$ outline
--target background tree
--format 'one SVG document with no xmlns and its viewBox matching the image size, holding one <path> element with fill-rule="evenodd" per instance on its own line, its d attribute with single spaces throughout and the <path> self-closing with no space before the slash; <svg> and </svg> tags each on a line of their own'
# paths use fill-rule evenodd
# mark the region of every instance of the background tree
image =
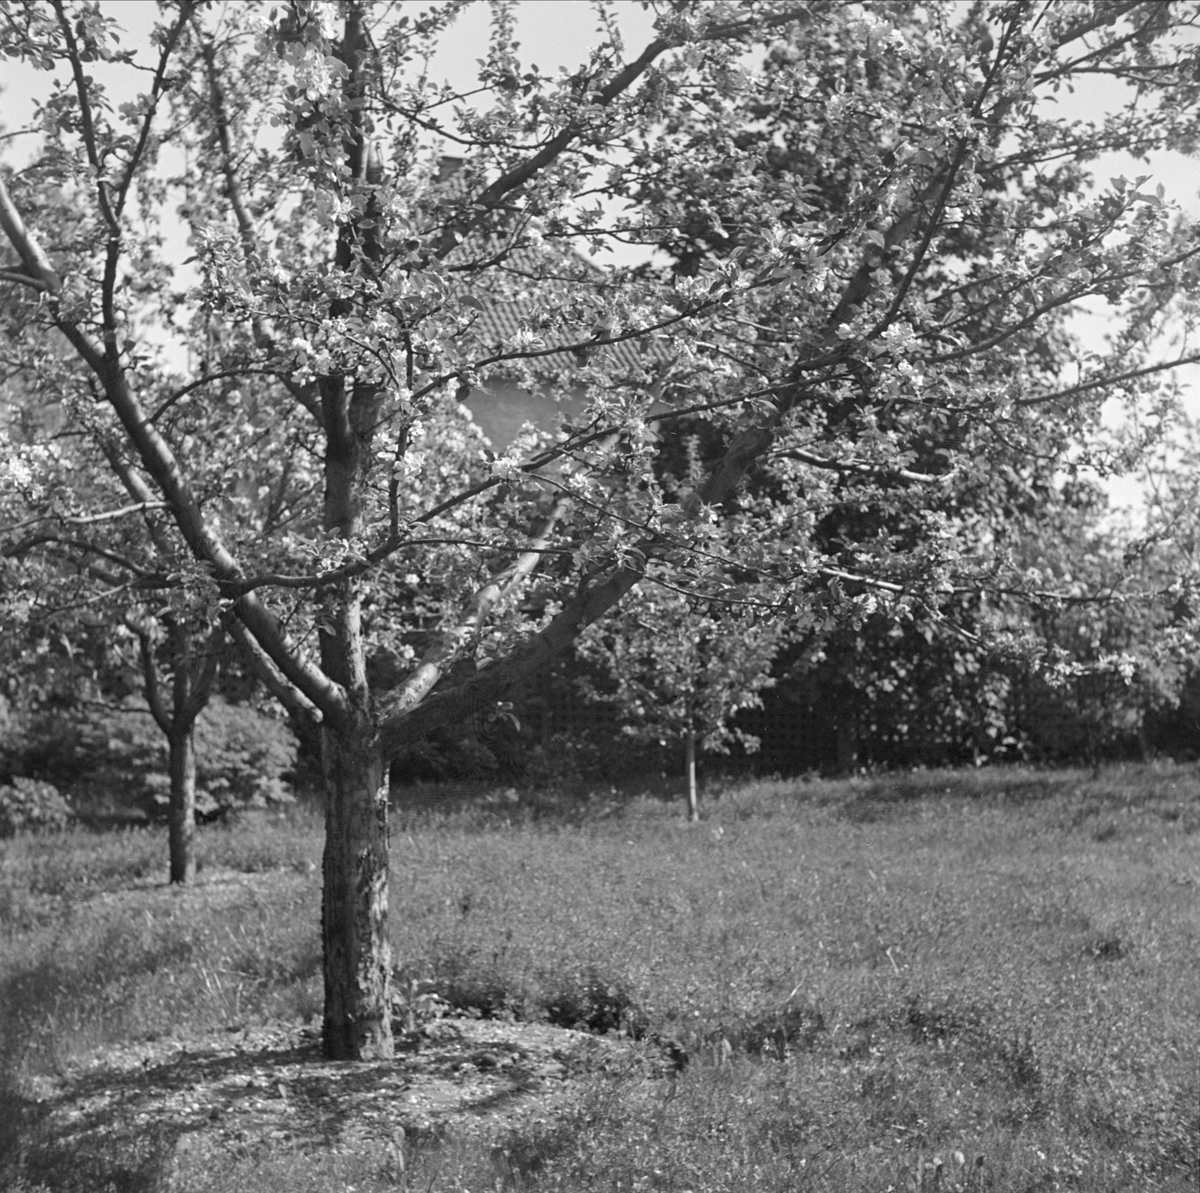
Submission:
<svg viewBox="0 0 1200 1193">
<path fill-rule="evenodd" d="M 699 820 L 696 774 L 696 749 L 726 754 L 735 740 L 750 752 L 757 748 L 757 738 L 730 723 L 740 709 L 762 706 L 760 692 L 772 684 L 771 665 L 784 631 L 780 621 L 755 621 L 745 592 L 737 605 L 726 600 L 711 601 L 655 583 L 660 567 L 650 566 L 643 583 L 615 613 L 589 627 L 575 643 L 576 656 L 601 673 L 598 682 L 583 681 L 588 697 L 615 705 L 625 732 L 640 739 L 682 745 L 689 821 Z"/>
<path fill-rule="evenodd" d="M 1089 484 L 1067 484 L 1068 496 L 1061 519 L 1029 539 L 1020 562 L 1029 581 L 1040 586 L 1040 593 L 1023 602 L 1024 618 L 1017 625 L 1013 606 L 997 608 L 997 619 L 1012 636 L 1032 635 L 1041 657 L 1032 661 L 1013 651 L 1018 686 L 1013 696 L 1022 706 L 1014 730 L 1035 757 L 1083 757 L 1093 766 L 1106 756 L 1146 756 L 1152 752 L 1151 727 L 1180 702 L 1196 654 L 1195 573 L 1184 553 L 1159 525 L 1148 534 L 1135 535 L 1114 516 L 1105 517 L 1105 497 Z"/>
<path fill-rule="evenodd" d="M 190 882 L 195 874 L 196 766 L 194 736 L 196 721 L 214 692 L 222 655 L 227 655 L 227 616 L 214 622 L 193 599 L 180 573 L 194 566 L 185 545 L 162 515 L 162 503 L 122 453 L 121 446 L 92 411 L 64 409 L 64 360 L 53 344 L 29 334 L 30 361 L 36 363 L 8 383 L 5 437 L 13 463 L 3 495 L 4 522 L 0 526 L 0 553 L 10 562 L 5 593 L 6 624 L 1 632 L 15 661 L 30 651 L 20 640 L 68 642 L 68 654 L 91 662 L 85 674 L 73 666 L 73 683 L 93 697 L 126 696 L 130 671 L 137 675 L 147 711 L 166 739 L 170 882 Z M 248 447 L 231 433 L 228 447 Z M 56 657 L 62 652 L 39 650 L 41 657 Z"/>
<path fill-rule="evenodd" d="M 817 757 L 791 763 L 845 772 L 864 766 L 954 765 L 1023 759 L 1062 763 L 1144 755 L 1153 749 L 1154 725 L 1179 704 L 1195 644 L 1185 569 L 1169 546 L 1133 538 L 1106 508 L 1095 486 L 1076 482 L 1043 506 L 1039 522 L 1009 536 L 1010 569 L 990 587 L 949 594 L 922 616 L 899 620 L 875 614 L 859 623 L 809 635 L 777 663 L 778 696 L 826 747 Z M 788 765 L 773 752 L 767 766 Z M 752 716 L 745 727 L 767 733 Z"/>
<path fill-rule="evenodd" d="M 738 544 L 739 582 L 770 585 L 777 616 L 844 618 L 934 601 L 947 584 L 992 570 L 942 510 L 920 516 L 931 486 L 950 474 L 987 477 L 994 443 L 1040 441 L 1050 420 L 1066 440 L 1088 434 L 1102 393 L 1147 399 L 1166 363 L 1150 359 L 1154 328 L 1134 318 L 1108 355 L 1080 354 L 1084 372 L 1064 378 L 1032 332 L 1085 298 L 1164 297 L 1193 283 L 1197 247 L 1160 198 L 1123 184 L 1094 196 L 1080 171 L 1052 169 L 1109 145 L 1190 144 L 1194 134 L 1192 51 L 1173 33 L 1197 20 L 1192 4 L 883 7 L 763 2 L 663 6 L 652 43 L 629 58 L 612 37 L 574 74 L 550 80 L 518 62 L 507 5 L 496 5 L 492 47 L 480 70 L 485 97 L 444 128 L 448 95 L 409 68 L 432 48 L 456 5 L 410 21 L 364 3 L 164 7 L 139 99 L 109 111 L 98 66 L 135 67 L 103 8 L 7 4 L 0 48 L 55 73 L 39 115 L 46 142 L 38 160 L 0 188 L 0 225 L 11 251 L 0 276 L 23 293 L 11 343 L 17 368 L 34 368 L 32 335 L 54 327 L 73 350 L 60 382 L 78 409 L 94 408 L 140 478 L 159 497 L 195 564 L 179 573 L 193 605 L 214 621 L 226 615 L 281 697 L 321 718 L 326 810 L 323 904 L 326 1051 L 333 1057 L 390 1056 L 386 762 L 441 722 L 482 716 L 634 589 L 655 560 L 686 579 L 706 566 L 715 518 L 753 468 L 770 475 L 773 534 Z M 467 482 L 449 498 L 424 500 L 422 482 L 441 473 L 439 444 L 421 454 L 428 423 L 501 372 L 550 399 L 574 387 L 587 407 L 555 436 L 444 471 Z M 314 475 L 299 518 L 264 538 L 229 489 L 228 428 L 241 394 L 271 413 L 259 463 L 305 453 Z M 367 669 L 374 602 L 390 595 L 442 545 L 462 564 L 446 575 L 430 634 L 394 686 L 372 690 Z M 736 247 L 697 258 L 692 269 L 595 270 L 572 251 L 618 237 L 655 245 L 696 211 L 723 230 L 736 203 Z M 1137 81 L 1138 98 L 1101 130 L 1039 115 L 1038 97 L 1090 70 Z M 659 443 L 647 426 L 704 414 L 721 448 L 693 490 L 667 494 L 653 467 Z M 489 637 L 488 618 L 544 557 L 562 596 L 537 623 Z M 822 166 L 820 179 L 758 168 L 784 131 Z M 424 137 L 454 137 L 466 160 L 460 195 L 448 196 Z M 192 244 L 181 253 L 154 231 L 181 192 Z M 155 162 L 163 140 L 187 149 L 193 169 L 172 188 Z M 492 304 L 519 312 L 511 335 L 479 317 Z M 610 344 L 645 343 L 644 366 L 630 369 Z M 611 219 L 589 196 L 636 204 L 627 218 Z M 195 256 L 202 282 L 188 292 L 182 257 Z M 817 533 L 828 510 L 843 514 L 838 536 Z M 769 54 L 769 68 L 752 82 L 743 63 Z M 185 408 L 195 430 L 163 423 Z"/>
</svg>

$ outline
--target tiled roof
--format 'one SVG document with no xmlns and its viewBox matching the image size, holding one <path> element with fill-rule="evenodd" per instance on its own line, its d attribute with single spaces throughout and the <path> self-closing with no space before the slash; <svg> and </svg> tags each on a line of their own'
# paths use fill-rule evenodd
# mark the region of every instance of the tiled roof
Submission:
<svg viewBox="0 0 1200 1193">
<path fill-rule="evenodd" d="M 570 246 L 551 241 L 537 247 L 528 244 L 509 249 L 498 237 L 474 235 L 469 237 L 446 257 L 446 263 L 449 267 L 492 255 L 500 258 L 502 268 L 514 278 L 529 277 L 540 294 L 490 301 L 486 294 L 477 295 L 484 307 L 475 329 L 484 343 L 505 344 L 524 328 L 537 328 L 539 307 L 556 299 L 568 301 L 572 284 L 595 285 L 603 280 L 604 270 Z M 630 339 L 586 349 L 587 359 L 598 358 L 613 362 L 623 370 L 638 374 L 650 363 L 662 359 L 661 348 L 644 340 Z M 466 197 L 460 175 L 461 159 L 444 158 L 441 167 L 441 181 L 449 197 Z M 589 338 L 591 328 L 581 327 L 568 341 L 577 344 Z M 546 347 L 553 347 L 554 339 L 547 338 Z"/>
<path fill-rule="evenodd" d="M 486 303 L 479 322 L 479 328 L 485 338 L 493 340 L 498 344 L 509 340 L 536 318 L 538 304 L 536 299 L 519 299 L 506 302 Z M 634 338 L 587 349 L 587 355 L 611 360 L 624 370 L 639 372 L 658 355 L 652 348 L 648 350 Z M 587 337 L 582 334 L 572 343 L 577 343 Z M 547 340 L 547 347 L 553 347 L 553 340 Z"/>
</svg>

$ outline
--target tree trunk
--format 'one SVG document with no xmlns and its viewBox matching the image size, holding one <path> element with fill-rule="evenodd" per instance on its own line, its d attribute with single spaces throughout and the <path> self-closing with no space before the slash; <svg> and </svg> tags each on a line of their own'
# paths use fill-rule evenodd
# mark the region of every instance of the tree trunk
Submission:
<svg viewBox="0 0 1200 1193">
<path fill-rule="evenodd" d="M 1138 760 L 1144 764 L 1154 760 L 1155 753 L 1147 723 L 1147 714 L 1144 706 L 1138 710 L 1137 721 Z"/>
<path fill-rule="evenodd" d="M 842 694 L 837 706 L 836 721 L 836 762 L 837 774 L 848 775 L 855 773 L 858 767 L 858 753 L 859 747 L 856 702 L 856 693 L 851 690 Z"/>
<path fill-rule="evenodd" d="M 387 1059 L 393 1056 L 390 976 L 391 956 L 387 930 L 388 886 L 388 798 L 387 775 L 374 728 L 364 719 L 346 735 L 324 730 L 322 756 L 326 805 L 323 869 L 322 927 L 325 989 L 324 1044 L 329 1059 Z"/>
<path fill-rule="evenodd" d="M 688 816 L 689 823 L 699 822 L 698 798 L 696 778 L 696 736 L 694 730 L 690 729 L 685 734 L 685 766 L 687 786 Z"/>
<path fill-rule="evenodd" d="M 189 721 L 185 729 L 174 728 L 168 736 L 169 752 L 169 871 L 171 884 L 185 884 L 193 882 L 195 875 L 195 853 L 194 849 L 196 761 L 194 747 L 193 722 Z"/>
</svg>

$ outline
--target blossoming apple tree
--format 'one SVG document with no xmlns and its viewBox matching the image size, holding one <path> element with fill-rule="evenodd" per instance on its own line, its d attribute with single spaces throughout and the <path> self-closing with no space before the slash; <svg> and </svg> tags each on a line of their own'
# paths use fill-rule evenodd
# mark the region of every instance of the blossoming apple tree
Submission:
<svg viewBox="0 0 1200 1193">
<path fill-rule="evenodd" d="M 1 278 L 10 294 L 6 359 L 118 446 L 119 459 L 160 505 L 188 560 L 173 576 L 188 602 L 224 616 L 281 697 L 321 717 L 326 797 L 323 914 L 326 1052 L 345 1059 L 391 1055 L 387 761 L 445 719 L 480 716 L 631 592 L 652 564 L 687 591 L 758 585 L 773 616 L 850 616 L 884 605 L 897 614 L 993 567 L 966 514 L 928 499 L 949 477 L 987 487 L 996 454 L 1045 439 L 1090 443 L 1101 398 L 1155 404 L 1161 378 L 1189 354 L 1161 348 L 1161 311 L 1185 321 L 1198 248 L 1165 197 L 1126 180 L 1090 190 L 1085 163 L 1103 149 L 1195 145 L 1195 50 L 1179 30 L 1196 22 L 1195 4 L 1111 2 L 902 7 L 779 0 L 658 4 L 650 44 L 626 49 L 615 27 L 575 70 L 549 77 L 519 59 L 509 3 L 493 3 L 493 37 L 471 100 L 433 83 L 422 66 L 463 5 L 454 2 L 416 16 L 364 1 L 162 5 L 149 50 L 133 50 L 103 3 L 7 2 L 0 9 L 0 50 L 45 71 L 40 154 L 0 186 Z M 584 410 L 490 459 L 473 441 L 459 402 L 502 378 L 552 400 L 574 393 Z M 702 419 L 720 445 L 697 485 L 665 488 L 655 459 L 680 419 Z M 1093 71 L 1137 91 L 1100 126 L 1059 117 L 1041 100 Z M 1064 313 L 1093 299 L 1128 317 L 1104 353 L 1073 346 Z M 669 254 L 630 269 L 601 268 L 586 256 L 619 239 Z M 729 538 L 721 525 L 753 473 L 756 533 Z M 264 521 L 272 484 L 297 477 L 292 515 Z M 375 644 L 390 643 L 399 666 L 373 686 L 366 662 Z M 466 162 L 452 189 L 437 167 L 447 145 Z M 538 614 L 516 597 L 535 570 L 545 593 Z M 848 515 L 838 537 L 817 534 L 817 519 L 834 507 Z M 132 100 L 109 100 L 114 77 L 135 77 Z"/>
</svg>

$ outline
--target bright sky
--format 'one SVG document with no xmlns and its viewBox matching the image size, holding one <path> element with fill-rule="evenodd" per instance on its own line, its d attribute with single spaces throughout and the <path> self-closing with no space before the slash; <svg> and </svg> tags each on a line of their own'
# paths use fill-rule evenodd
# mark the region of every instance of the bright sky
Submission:
<svg viewBox="0 0 1200 1193">
<path fill-rule="evenodd" d="M 543 73 L 552 73 L 561 66 L 576 68 L 602 36 L 597 15 L 587 0 L 520 0 L 516 18 L 520 57 L 524 63 L 537 65 Z M 491 16 L 489 5 L 478 0 L 462 13 L 442 40 L 440 50 L 431 65 L 430 76 L 435 79 L 444 78 L 465 90 L 475 84 L 478 59 L 486 57 Z M 21 129 L 32 117 L 34 100 L 47 92 L 49 75 L 18 61 L 0 58 L 0 83 L 4 96 L 0 120 L 5 131 Z M 102 10 L 114 17 L 129 34 L 122 44 L 147 51 L 149 33 L 159 16 L 157 7 L 148 0 L 102 0 Z M 653 15 L 636 0 L 618 0 L 611 7 L 617 16 L 628 54 L 634 57 L 653 36 Z M 112 85 L 104 77 L 103 63 L 93 67 L 97 77 L 113 88 L 113 103 L 132 101 L 145 82 L 129 82 L 129 71 L 114 72 Z M 33 138 L 20 138 L 6 151 L 7 160 L 21 162 L 32 150 L 21 143 Z M 126 93 L 116 93 L 119 78 Z"/>
<path fill-rule="evenodd" d="M 517 29 L 521 60 L 548 73 L 561 67 L 575 68 L 602 36 L 596 12 L 586 0 L 520 0 L 517 6 Z M 486 56 L 490 17 L 489 5 L 478 0 L 463 12 L 443 39 L 441 50 L 432 62 L 431 75 L 466 89 L 474 83 L 477 60 Z M 1125 155 L 1110 154 L 1094 169 L 1099 184 L 1120 173 L 1132 178 L 1145 173 L 1164 184 L 1168 198 L 1179 202 L 1190 215 L 1200 218 L 1200 161 L 1165 152 L 1142 164 Z M 4 91 L 0 127 L 11 133 L 25 126 L 32 116 L 34 100 L 48 90 L 48 75 L 14 59 L 0 59 L 0 87 Z M 1064 90 L 1057 99 L 1057 109 L 1067 116 L 1095 119 L 1121 98 L 1105 79 L 1093 78 L 1078 85 L 1073 95 Z M 103 10 L 116 17 L 129 34 L 125 44 L 145 48 L 147 36 L 159 13 L 150 0 L 103 0 Z M 634 57 L 653 36 L 653 15 L 636 0 L 616 0 L 611 6 L 618 18 L 628 57 Z M 20 163 L 32 150 L 32 138 L 17 136 L 6 149 L 7 160 Z M 114 103 L 135 98 L 136 83 L 126 83 L 127 94 L 116 94 L 115 83 L 132 78 L 127 71 L 114 74 Z M 102 77 L 102 63 L 93 68 Z"/>
<path fill-rule="evenodd" d="M 544 74 L 563 66 L 573 69 L 602 37 L 597 12 L 584 0 L 520 0 L 516 12 L 519 54 L 524 64 L 536 64 Z M 1176 201 L 1191 218 L 1200 218 L 1200 161 L 1165 152 L 1144 163 L 1113 153 L 1092 166 L 1097 185 L 1104 186 L 1114 176 L 1151 176 L 1150 188 L 1161 182 L 1168 200 Z M 30 123 L 34 100 L 48 91 L 49 76 L 13 59 L 0 59 L 0 86 L 3 90 L 0 129 L 9 134 L 0 143 L 7 161 L 19 167 L 35 149 L 34 136 L 12 134 Z M 491 12 L 487 3 L 477 2 L 464 12 L 443 39 L 429 74 L 435 79 L 442 77 L 465 90 L 473 84 L 478 60 L 486 55 Z M 1110 82 L 1098 77 L 1080 84 L 1073 93 L 1061 92 L 1056 107 L 1065 116 L 1095 119 L 1125 98 Z M 148 33 L 157 17 L 157 7 L 146 0 L 104 0 L 103 9 L 117 18 L 129 34 L 126 45 L 146 48 Z M 627 56 L 635 57 L 652 36 L 653 15 L 634 0 L 618 0 L 612 5 L 624 37 Z M 115 105 L 133 99 L 143 80 L 126 72 L 116 72 L 125 90 L 111 84 L 110 97 Z M 1138 483 L 1132 479 L 1111 483 L 1110 494 L 1118 503 L 1139 503 Z M 1104 334 L 1104 316 L 1082 318 L 1080 326 L 1098 342 Z M 1187 370 L 1193 411 L 1200 405 L 1200 367 Z M 103 80 L 104 66 L 98 63 L 94 72 Z"/>
</svg>

